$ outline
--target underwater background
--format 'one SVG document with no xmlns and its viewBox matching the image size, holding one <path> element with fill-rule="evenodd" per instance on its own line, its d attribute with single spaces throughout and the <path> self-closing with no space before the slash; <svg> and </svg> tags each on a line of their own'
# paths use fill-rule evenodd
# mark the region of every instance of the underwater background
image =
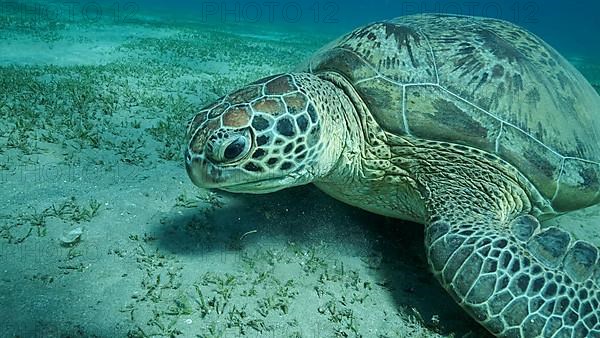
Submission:
<svg viewBox="0 0 600 338">
<path fill-rule="evenodd" d="M 525 26 L 558 50 L 600 91 L 600 2 L 588 1 L 187 1 L 0 1 L 0 243 L 0 337 L 487 337 L 487 333 L 461 310 L 429 274 L 423 248 L 423 226 L 373 215 L 333 200 L 310 185 L 266 195 L 236 195 L 198 189 L 191 184 L 183 166 L 182 150 L 186 123 L 201 107 L 234 89 L 265 76 L 291 70 L 332 39 L 369 22 L 423 12 L 439 12 L 500 18 Z M 600 207 L 596 206 L 559 217 L 576 236 L 600 243 Z"/>
</svg>

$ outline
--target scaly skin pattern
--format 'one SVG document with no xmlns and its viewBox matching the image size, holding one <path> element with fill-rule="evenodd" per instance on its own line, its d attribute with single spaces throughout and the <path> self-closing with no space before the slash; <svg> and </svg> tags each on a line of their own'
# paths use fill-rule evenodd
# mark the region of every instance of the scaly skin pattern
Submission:
<svg viewBox="0 0 600 338">
<path fill-rule="evenodd" d="M 506 164 L 477 150 L 455 145 L 429 141 L 414 142 L 415 147 L 393 152 L 404 158 L 410 158 L 415 179 L 424 187 L 428 216 L 426 223 L 426 250 L 431 269 L 438 280 L 460 305 L 493 334 L 502 337 L 600 337 L 600 268 L 598 264 L 598 248 L 585 241 L 576 241 L 567 232 L 555 227 L 541 229 L 538 220 L 530 214 L 531 204 L 518 173 Z"/>
<path fill-rule="evenodd" d="M 556 227 L 541 228 L 539 220 L 599 202 L 600 153 L 589 141 L 595 139 L 598 125 L 591 117 L 599 99 L 557 53 L 527 32 L 499 21 L 439 16 L 417 16 L 366 26 L 336 41 L 312 60 L 307 73 L 282 74 L 262 79 L 230 94 L 201 110 L 190 122 L 187 133 L 186 168 L 192 181 L 200 187 L 247 193 L 265 193 L 311 182 L 337 199 L 372 212 L 425 224 L 425 247 L 431 270 L 440 283 L 471 316 L 498 337 L 600 337 L 600 261 L 598 248 Z M 529 101 L 512 101 L 521 94 L 503 91 L 508 80 L 517 84 L 528 78 L 529 85 L 518 90 L 533 90 Z M 554 61 L 558 74 L 547 77 L 538 68 Z M 584 119 L 586 124 L 571 118 L 561 130 L 566 111 Z M 562 84 L 564 88 L 558 103 L 550 93 Z M 546 52 L 542 60 L 532 60 L 534 50 Z M 590 124 L 586 134 L 571 133 Z M 465 42 L 455 38 L 463 33 Z M 578 135 L 587 135 L 583 144 Z"/>
<path fill-rule="evenodd" d="M 316 76 L 309 74 L 280 74 L 263 79 L 225 96 L 200 111 L 189 123 L 187 134 L 186 168 L 194 183 L 209 188 L 216 187 L 233 192 L 264 193 L 310 182 L 330 171 L 344 149 L 347 129 L 333 127 L 344 122 L 345 113 L 354 109 L 349 99 L 344 96 L 339 88 L 328 82 L 320 81 Z M 320 115 L 316 111 L 329 111 Z M 323 138 L 325 132 L 330 133 Z"/>
</svg>

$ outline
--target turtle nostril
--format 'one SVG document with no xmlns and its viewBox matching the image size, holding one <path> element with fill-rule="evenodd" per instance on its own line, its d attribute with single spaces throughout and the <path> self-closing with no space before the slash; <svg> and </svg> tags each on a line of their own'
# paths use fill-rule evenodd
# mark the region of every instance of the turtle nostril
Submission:
<svg viewBox="0 0 600 338">
<path fill-rule="evenodd" d="M 187 162 L 187 163 L 191 163 L 192 158 L 191 154 L 189 150 L 186 150 L 185 153 L 185 158 Z"/>
</svg>

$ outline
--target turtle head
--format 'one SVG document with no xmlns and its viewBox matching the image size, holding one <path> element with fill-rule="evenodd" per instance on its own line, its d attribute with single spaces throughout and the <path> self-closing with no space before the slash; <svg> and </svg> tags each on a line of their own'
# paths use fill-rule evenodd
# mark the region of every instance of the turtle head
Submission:
<svg viewBox="0 0 600 338">
<path fill-rule="evenodd" d="M 323 86 L 333 86 L 313 75 L 300 73 L 277 75 L 262 79 L 227 95 L 201 110 L 190 122 L 187 133 L 187 148 L 185 152 L 186 169 L 193 182 L 200 187 L 221 189 L 233 192 L 264 193 L 309 183 L 331 171 L 343 147 L 343 134 L 346 126 L 333 123 L 331 114 L 324 109 L 325 103 L 334 99 L 328 96 L 325 101 L 317 98 L 324 95 L 318 89 Z"/>
</svg>

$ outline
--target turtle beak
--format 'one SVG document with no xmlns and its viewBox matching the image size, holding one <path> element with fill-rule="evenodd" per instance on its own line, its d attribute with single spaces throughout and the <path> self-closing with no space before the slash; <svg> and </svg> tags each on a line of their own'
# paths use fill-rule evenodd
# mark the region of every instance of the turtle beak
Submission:
<svg viewBox="0 0 600 338">
<path fill-rule="evenodd" d="M 203 156 L 193 155 L 189 148 L 184 151 L 185 161 L 185 165 L 186 171 L 189 177 L 194 184 L 199 187 L 207 188 L 209 187 L 207 183 L 211 181 L 209 175 L 207 175 L 207 170 L 208 164 Z"/>
<path fill-rule="evenodd" d="M 220 169 L 216 167 L 207 161 L 201 156 L 194 156 L 190 154 L 186 154 L 186 170 L 192 182 L 197 186 L 203 188 L 214 188 L 218 186 L 218 182 L 221 181 L 222 174 Z"/>
<path fill-rule="evenodd" d="M 222 188 L 225 182 L 236 182 L 235 177 L 239 175 L 242 179 L 244 177 L 240 175 L 240 169 L 235 169 L 225 170 L 214 164 L 202 154 L 198 155 L 199 154 L 194 155 L 188 150 L 186 150 L 185 158 L 186 158 L 185 165 L 187 173 L 191 180 L 197 187 L 211 189 Z"/>
</svg>

